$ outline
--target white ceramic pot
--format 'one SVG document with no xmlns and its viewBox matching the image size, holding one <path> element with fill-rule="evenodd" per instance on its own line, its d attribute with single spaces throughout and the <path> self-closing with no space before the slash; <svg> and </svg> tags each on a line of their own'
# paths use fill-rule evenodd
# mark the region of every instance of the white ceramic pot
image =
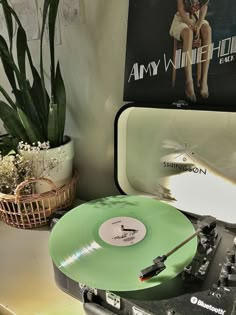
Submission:
<svg viewBox="0 0 236 315">
<path fill-rule="evenodd" d="M 58 147 L 52 148 L 46 150 L 42 150 L 36 153 L 29 151 L 20 151 L 21 155 L 28 159 L 32 162 L 34 177 L 38 178 L 42 177 L 50 179 L 57 187 L 61 187 L 66 184 L 70 181 L 73 175 L 74 144 L 73 140 L 67 136 L 65 138 L 65 144 Z M 36 192 L 41 193 L 47 191 L 51 189 L 47 184 L 41 183 L 36 183 Z"/>
</svg>

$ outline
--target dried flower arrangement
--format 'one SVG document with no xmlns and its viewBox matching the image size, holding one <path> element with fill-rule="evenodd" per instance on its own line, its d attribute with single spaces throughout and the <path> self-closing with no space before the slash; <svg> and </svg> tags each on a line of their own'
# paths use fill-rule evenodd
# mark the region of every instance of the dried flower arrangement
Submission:
<svg viewBox="0 0 236 315">
<path fill-rule="evenodd" d="M 57 157 L 52 158 L 49 160 L 45 160 L 41 152 L 46 152 L 50 147 L 49 142 L 42 142 L 34 143 L 30 145 L 21 141 L 18 146 L 18 150 L 17 150 L 9 145 L 7 148 L 2 146 L 1 149 L 3 149 L 3 154 L 0 150 L 0 192 L 4 194 L 14 194 L 16 189 L 19 184 L 26 180 L 30 178 L 37 177 L 48 177 L 48 173 L 53 169 L 59 166 L 61 161 L 59 153 Z M 25 194 L 29 194 L 33 193 L 33 188 L 32 183 L 31 185 L 25 186 L 22 192 Z M 24 153 L 30 153 L 30 155 L 25 155 Z M 38 159 L 38 155 L 41 155 L 40 159 Z M 16 153 L 18 152 L 23 152 L 23 154 Z"/>
<path fill-rule="evenodd" d="M 33 176 L 32 171 L 31 165 L 31 161 L 25 159 L 20 155 L 13 152 L 4 156 L 3 157 L 0 153 L 0 192 L 4 194 L 14 194 L 16 187 L 23 181 Z M 26 194 L 31 194 L 32 192 L 32 186 L 25 186 L 23 192 Z"/>
</svg>

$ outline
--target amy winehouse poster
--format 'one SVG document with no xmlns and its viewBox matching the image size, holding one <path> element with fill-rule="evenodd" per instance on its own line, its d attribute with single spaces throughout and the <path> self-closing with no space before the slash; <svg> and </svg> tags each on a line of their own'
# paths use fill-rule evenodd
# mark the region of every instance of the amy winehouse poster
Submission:
<svg viewBox="0 0 236 315">
<path fill-rule="evenodd" d="M 180 99 L 190 103 L 222 106 L 227 105 L 236 106 L 236 0 L 131 0 L 129 0 L 129 11 L 127 37 L 124 94 L 124 101 L 159 102 L 168 104 Z"/>
</svg>

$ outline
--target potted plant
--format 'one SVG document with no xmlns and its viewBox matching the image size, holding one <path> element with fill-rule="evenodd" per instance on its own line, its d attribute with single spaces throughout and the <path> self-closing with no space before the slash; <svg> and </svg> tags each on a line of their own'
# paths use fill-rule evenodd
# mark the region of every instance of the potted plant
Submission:
<svg viewBox="0 0 236 315">
<path fill-rule="evenodd" d="M 60 171 L 56 170 L 53 175 L 49 175 L 56 184 L 60 186 L 66 183 L 72 177 L 73 159 L 74 153 L 73 148 L 73 144 L 70 138 L 64 135 L 66 112 L 66 94 L 65 87 L 61 73 L 59 61 L 55 62 L 55 51 L 54 44 L 55 26 L 58 9 L 59 0 L 45 0 L 43 10 L 42 25 L 40 37 L 40 69 L 36 70 L 27 41 L 26 33 L 16 13 L 6 0 L 0 0 L 3 10 L 7 27 L 8 35 L 8 41 L 0 34 L 0 56 L 6 76 L 10 84 L 12 91 L 11 95 L 0 85 L 0 118 L 3 122 L 7 133 L 19 143 L 23 144 L 20 148 L 20 152 L 30 158 L 30 154 L 34 151 L 35 146 L 39 147 L 43 143 L 47 143 L 51 147 L 41 151 L 41 155 L 37 151 L 37 160 L 41 160 L 39 164 L 58 156 L 58 149 L 60 152 Z M 50 92 L 46 89 L 44 74 L 43 41 L 47 20 L 49 28 L 49 45 L 51 69 L 50 70 Z M 13 20 L 17 25 L 16 39 L 13 35 Z M 35 168 L 36 176 L 40 174 L 36 172 L 41 167 L 37 166 Z M 13 53 L 13 46 L 17 52 Z M 29 148 L 33 147 L 33 151 Z M 65 166 L 61 164 L 65 162 Z"/>
</svg>

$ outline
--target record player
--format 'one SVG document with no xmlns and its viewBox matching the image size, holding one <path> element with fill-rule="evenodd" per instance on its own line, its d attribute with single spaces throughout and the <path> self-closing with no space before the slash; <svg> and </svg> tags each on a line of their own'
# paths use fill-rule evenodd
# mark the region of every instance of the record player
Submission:
<svg viewBox="0 0 236 315">
<path fill-rule="evenodd" d="M 236 113 L 218 110 L 210 111 L 192 107 L 182 109 L 179 105 L 157 107 L 138 104 L 126 104 L 117 115 L 115 127 L 115 178 L 121 194 L 85 203 L 67 213 L 61 213 L 53 221 L 50 242 L 50 251 L 53 262 L 56 282 L 62 290 L 83 302 L 86 314 L 151 315 L 180 315 L 199 314 L 206 315 L 215 314 L 232 315 L 236 314 L 236 216 L 235 208 L 236 200 L 236 171 L 235 166 L 236 152 L 235 145 Z M 114 235 L 113 225 L 119 226 Z M 128 243 L 123 247 L 124 240 Z"/>
</svg>

